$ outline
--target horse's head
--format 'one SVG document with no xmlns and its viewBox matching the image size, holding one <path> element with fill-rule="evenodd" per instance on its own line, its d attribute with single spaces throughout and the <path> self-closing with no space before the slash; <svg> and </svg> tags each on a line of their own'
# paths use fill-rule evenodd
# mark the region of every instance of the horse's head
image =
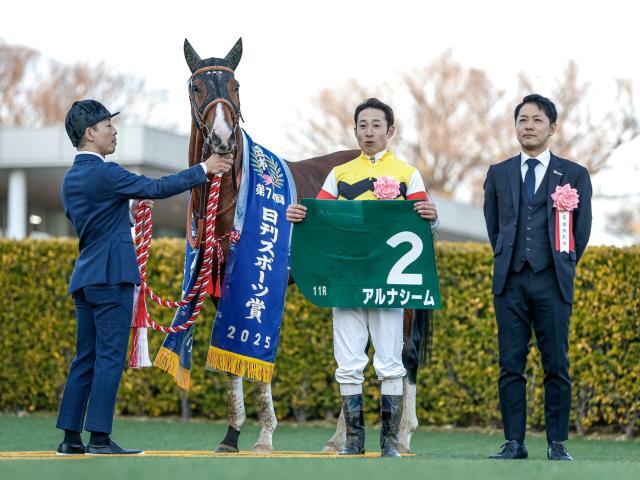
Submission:
<svg viewBox="0 0 640 480">
<path fill-rule="evenodd" d="M 234 76 L 234 71 L 239 63 L 242 55 L 242 42 L 240 38 L 224 58 L 212 58 L 202 59 L 185 38 L 184 47 L 185 59 L 192 73 L 188 83 L 192 117 L 192 125 L 189 149 L 189 164 L 193 165 L 202 161 L 213 152 L 220 154 L 233 153 L 234 162 L 230 173 L 222 176 L 220 186 L 220 204 L 217 211 L 216 224 L 216 237 L 223 242 L 223 250 L 228 247 L 227 237 L 233 224 L 235 202 L 237 197 L 239 177 L 241 173 L 242 151 L 242 135 L 239 126 L 241 115 L 239 96 L 239 85 Z M 189 241 L 194 248 L 200 245 L 204 238 L 204 224 L 206 205 L 205 199 L 209 196 L 209 184 L 193 187 L 190 195 L 189 218 L 193 218 L 197 224 L 197 233 L 188 236 Z"/>
<path fill-rule="evenodd" d="M 194 126 L 203 135 L 202 154 L 206 155 L 212 152 L 221 153 L 236 153 L 238 146 L 237 131 L 238 123 L 241 118 L 239 95 L 239 85 L 234 76 L 234 71 L 239 63 L 242 55 L 242 39 L 238 40 L 225 58 L 214 58 L 202 59 L 185 38 L 184 47 L 185 59 L 192 73 L 189 82 L 189 95 Z"/>
</svg>

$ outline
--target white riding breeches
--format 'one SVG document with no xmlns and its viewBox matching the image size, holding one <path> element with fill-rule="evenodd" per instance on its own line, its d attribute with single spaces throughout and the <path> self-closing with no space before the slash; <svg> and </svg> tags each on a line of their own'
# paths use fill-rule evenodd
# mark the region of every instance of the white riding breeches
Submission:
<svg viewBox="0 0 640 480">
<path fill-rule="evenodd" d="M 362 384 L 364 380 L 363 372 L 367 365 L 369 360 L 365 350 L 370 332 L 374 350 L 373 365 L 377 375 L 380 380 L 404 377 L 406 373 L 402 360 L 403 336 L 403 309 L 355 309 L 333 308 L 333 323 L 334 355 L 338 366 L 335 375 L 337 382 L 341 384 Z"/>
</svg>

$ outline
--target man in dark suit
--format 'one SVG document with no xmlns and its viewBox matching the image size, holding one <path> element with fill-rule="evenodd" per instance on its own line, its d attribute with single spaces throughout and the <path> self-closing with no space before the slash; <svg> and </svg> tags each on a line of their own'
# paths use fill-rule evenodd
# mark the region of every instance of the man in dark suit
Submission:
<svg viewBox="0 0 640 480">
<path fill-rule="evenodd" d="M 132 318 L 134 285 L 140 284 L 140 276 L 130 230 L 129 199 L 147 199 L 168 198 L 207 181 L 207 175 L 228 172 L 233 159 L 213 154 L 206 161 L 178 173 L 155 180 L 131 173 L 114 162 L 105 162 L 105 156 L 115 152 L 117 131 L 110 122 L 113 115 L 98 101 L 84 100 L 73 104 L 66 117 L 65 126 L 71 142 L 79 150 L 73 165 L 64 177 L 61 193 L 66 215 L 70 219 L 79 238 L 79 254 L 69 284 L 68 293 L 72 294 L 76 309 L 77 334 L 76 351 L 67 380 L 56 427 L 65 431 L 65 438 L 56 451 L 59 455 L 90 454 L 139 454 L 144 452 L 122 448 L 110 439 L 117 392 L 124 366 Z M 91 432 L 89 444 L 85 447 L 80 435 L 83 428 Z"/>
<path fill-rule="evenodd" d="M 522 151 L 519 155 L 490 167 L 485 181 L 484 215 L 494 255 L 493 293 L 498 332 L 500 372 L 499 383 L 499 397 L 506 441 L 498 453 L 489 457 L 497 459 L 520 459 L 529 456 L 524 443 L 526 423 L 526 378 L 524 374 L 532 328 L 535 334 L 543 365 L 545 394 L 545 420 L 548 444 L 547 455 L 550 460 L 572 460 L 563 443 L 567 440 L 571 398 L 571 381 L 569 375 L 568 340 L 569 324 L 573 301 L 575 268 L 589 240 L 591 225 L 591 185 L 588 170 L 575 163 L 558 157 L 548 151 L 549 138 L 555 133 L 557 114 L 554 104 L 547 98 L 534 94 L 525 97 L 515 110 L 515 129 Z M 563 217 L 562 227 L 556 227 L 558 211 L 551 196 L 560 185 L 577 190 L 579 204 Z"/>
</svg>

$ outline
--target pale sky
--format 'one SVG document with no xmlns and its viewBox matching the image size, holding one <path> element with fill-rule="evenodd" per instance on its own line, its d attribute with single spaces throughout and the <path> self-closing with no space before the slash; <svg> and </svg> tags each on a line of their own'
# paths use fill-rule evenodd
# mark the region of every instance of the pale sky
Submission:
<svg viewBox="0 0 640 480">
<path fill-rule="evenodd" d="M 464 66 L 486 69 L 495 85 L 508 90 L 516 87 L 518 72 L 525 71 L 536 83 L 536 90 L 545 95 L 570 59 L 578 62 L 581 78 L 591 81 L 590 97 L 594 110 L 605 111 L 608 105 L 597 98 L 611 98 L 615 78 L 630 78 L 640 91 L 640 64 L 637 60 L 638 40 L 638 9 L 633 1 L 615 0 L 599 1 L 557 0 L 528 2 L 491 0 L 452 0 L 435 2 L 410 0 L 324 0 L 320 2 L 227 0 L 166 2 L 134 0 L 105 2 L 24 0 L 4 2 L 0 19 L 0 38 L 8 43 L 26 45 L 40 50 L 45 56 L 66 62 L 105 62 L 119 72 L 146 78 L 149 87 L 166 91 L 168 103 L 154 112 L 151 124 L 174 125 L 186 133 L 190 120 L 186 83 L 190 73 L 183 58 L 183 38 L 188 38 L 201 57 L 223 57 L 239 37 L 243 37 L 244 53 L 235 75 L 240 84 L 245 129 L 260 143 L 282 156 L 290 156 L 285 133 L 298 113 L 309 109 L 311 98 L 322 88 L 340 87 L 352 77 L 363 83 L 383 84 L 399 72 L 429 64 L 446 49 L 452 49 L 454 58 Z M 319 153 L 331 150 L 331 146 L 318 146 Z"/>
<path fill-rule="evenodd" d="M 202 58 L 225 55 L 239 37 L 243 37 L 244 53 L 236 75 L 240 82 L 245 127 L 254 137 L 276 152 L 288 153 L 283 129 L 321 88 L 338 87 L 353 77 L 364 83 L 382 84 L 396 73 L 431 63 L 444 50 L 452 48 L 455 59 L 464 65 L 486 69 L 498 87 L 515 88 L 517 72 L 524 71 L 539 84 L 542 91 L 552 85 L 569 59 L 576 61 L 584 78 L 593 82 L 592 94 L 610 92 L 614 78 L 622 77 L 640 80 L 640 63 L 637 59 L 639 17 L 632 1 L 594 1 L 560 0 L 530 2 L 454 0 L 433 2 L 409 0 L 324 0 L 320 2 L 231 0 L 164 2 L 140 0 L 112 0 L 108 2 L 24 0 L 4 2 L 0 19 L 0 37 L 6 42 L 34 47 L 47 56 L 66 62 L 105 62 L 116 70 L 147 79 L 149 87 L 168 91 L 168 106 L 157 111 L 151 121 L 156 124 L 176 124 L 185 132 L 190 121 L 186 87 L 189 71 L 183 58 L 183 41 L 186 36 Z"/>
</svg>

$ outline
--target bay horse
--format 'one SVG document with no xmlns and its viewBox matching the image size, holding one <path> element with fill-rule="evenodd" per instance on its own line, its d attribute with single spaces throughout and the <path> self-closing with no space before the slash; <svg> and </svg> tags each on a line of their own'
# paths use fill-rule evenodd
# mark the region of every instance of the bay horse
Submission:
<svg viewBox="0 0 640 480">
<path fill-rule="evenodd" d="M 229 244 L 228 233 L 232 228 L 239 185 L 241 181 L 243 142 L 239 123 L 242 118 L 239 95 L 239 85 L 234 74 L 242 55 L 242 42 L 240 38 L 224 58 L 213 57 L 201 59 L 189 42 L 185 38 L 184 53 L 186 62 L 192 74 L 189 83 L 189 97 L 191 105 L 192 122 L 189 146 L 189 166 L 197 164 L 213 152 L 233 155 L 234 161 L 231 171 L 221 176 L 219 204 L 215 228 L 225 259 Z M 298 199 L 308 197 L 315 198 L 331 169 L 359 156 L 359 150 L 347 150 L 296 162 L 287 162 L 296 185 Z M 409 373 L 405 379 L 405 400 L 399 440 L 399 450 L 408 452 L 411 434 L 417 426 L 415 411 L 415 383 L 418 353 L 412 333 L 417 331 L 414 327 L 413 314 L 405 312 L 405 351 L 403 357 Z M 227 374 L 228 405 L 228 432 L 217 448 L 216 452 L 237 452 L 239 433 L 246 418 L 241 377 Z M 253 447 L 256 452 L 269 453 L 273 451 L 272 436 L 277 424 L 271 392 L 271 384 L 258 382 L 258 415 L 261 428 L 258 440 Z M 208 185 L 194 188 L 190 197 L 187 232 L 191 232 L 191 218 L 197 226 L 195 235 L 187 235 L 192 246 L 197 247 L 204 241 L 205 201 L 208 195 Z M 341 413 L 336 432 L 324 447 L 324 451 L 337 451 L 343 447 L 345 434 L 344 419 Z M 215 285 L 218 270 L 214 254 L 213 281 Z M 220 265 L 220 276 L 224 275 L 224 263 Z M 212 298 L 217 307 L 217 298 Z"/>
</svg>

